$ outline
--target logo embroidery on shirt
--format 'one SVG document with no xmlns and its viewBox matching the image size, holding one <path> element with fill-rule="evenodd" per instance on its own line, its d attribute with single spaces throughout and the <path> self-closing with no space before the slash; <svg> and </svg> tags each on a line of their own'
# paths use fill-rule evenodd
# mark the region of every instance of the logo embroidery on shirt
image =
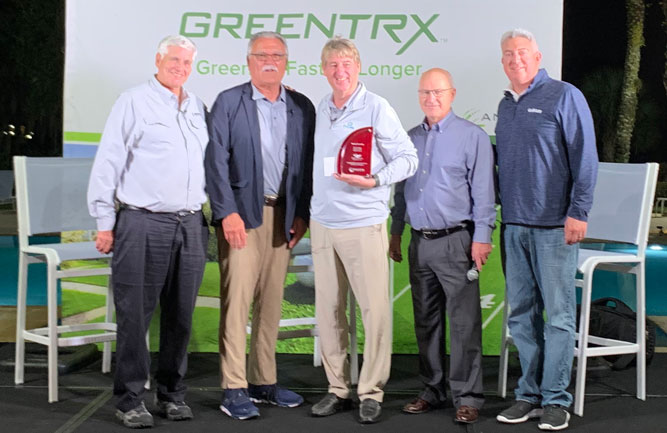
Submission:
<svg viewBox="0 0 667 433">
<path fill-rule="evenodd" d="M 346 123 L 342 126 L 345 128 L 350 129 L 354 129 L 354 126 L 352 122 L 350 121 Z"/>
<path fill-rule="evenodd" d="M 538 108 L 529 108 L 528 107 L 527 112 L 532 113 L 542 113 L 542 110 Z"/>
</svg>

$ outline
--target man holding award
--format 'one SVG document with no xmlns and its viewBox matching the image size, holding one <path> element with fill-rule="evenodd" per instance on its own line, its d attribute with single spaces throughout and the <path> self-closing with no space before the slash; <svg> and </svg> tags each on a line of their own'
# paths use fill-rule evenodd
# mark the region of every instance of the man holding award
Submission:
<svg viewBox="0 0 667 433">
<path fill-rule="evenodd" d="M 420 376 L 425 386 L 416 398 L 404 406 L 403 411 L 416 415 L 444 405 L 448 380 L 456 413 L 454 419 L 461 423 L 475 423 L 483 403 L 480 294 L 476 271 L 468 275 L 471 268 L 481 269 L 491 251 L 491 236 L 495 222 L 493 167 L 493 153 L 488 135 L 478 126 L 455 115 L 450 108 L 457 92 L 448 71 L 437 68 L 426 71 L 421 77 L 418 90 L 420 106 L 425 116 L 424 122 L 410 130 L 409 135 L 418 149 L 419 167 L 417 174 L 396 186 L 392 214 L 390 256 L 394 261 L 402 262 L 401 237 L 406 219 L 412 227 L 409 251 L 410 278 L 416 334 L 420 358 Z M 446 315 L 449 316 L 451 352 L 448 375 L 445 369 L 445 345 Z"/>
<path fill-rule="evenodd" d="M 223 394 L 220 409 L 234 419 L 247 419 L 259 416 L 259 411 L 254 403 L 268 403 L 283 407 L 297 407 L 304 401 L 301 396 L 277 385 L 275 350 L 278 333 L 285 278 L 291 249 L 307 231 L 311 190 L 311 172 L 315 109 L 308 98 L 282 85 L 288 56 L 286 40 L 276 32 L 260 32 L 250 37 L 247 59 L 251 81 L 220 92 L 212 108 L 209 123 L 210 141 L 205 160 L 207 185 L 218 242 L 221 281 L 220 338 L 220 360 Z M 253 306 L 252 331 L 246 378 L 246 328 L 251 302 Z"/>
<path fill-rule="evenodd" d="M 346 314 L 348 282 L 360 306 L 365 332 L 364 362 L 360 374 L 357 391 L 360 401 L 359 422 L 372 424 L 380 418 L 383 387 L 389 378 L 391 349 L 391 329 L 387 255 L 388 245 L 386 226 L 390 185 L 414 174 L 418 162 L 416 152 L 396 113 L 385 99 L 368 91 L 358 79 L 361 68 L 359 52 L 350 40 L 337 37 L 327 41 L 322 51 L 322 69 L 333 91 L 320 102 L 317 110 L 313 167 L 313 196 L 311 202 L 311 244 L 315 272 L 316 312 L 321 341 L 323 362 L 329 383 L 328 394 L 310 410 L 313 416 L 329 416 L 350 405 L 350 377 L 347 357 L 348 329 Z"/>
</svg>

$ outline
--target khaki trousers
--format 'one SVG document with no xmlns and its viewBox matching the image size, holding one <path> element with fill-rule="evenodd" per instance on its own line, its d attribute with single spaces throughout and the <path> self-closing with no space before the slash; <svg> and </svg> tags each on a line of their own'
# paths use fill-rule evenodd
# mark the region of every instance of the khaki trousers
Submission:
<svg viewBox="0 0 667 433">
<path fill-rule="evenodd" d="M 381 402 L 383 398 L 383 388 L 389 378 L 391 357 L 390 303 L 388 289 L 388 264 L 387 257 L 388 243 L 386 223 L 352 229 L 329 229 L 311 219 L 311 242 L 315 276 L 317 322 L 321 340 L 323 365 L 329 382 L 329 391 L 341 398 L 348 398 L 350 393 L 349 361 L 347 356 L 349 327 L 346 313 L 348 285 L 352 290 L 360 307 L 365 333 L 364 355 L 357 390 L 360 400 L 371 398 Z"/>
<path fill-rule="evenodd" d="M 220 227 L 216 229 L 220 262 L 220 314 L 219 341 L 221 380 L 221 388 L 247 388 L 248 382 L 257 385 L 273 384 L 277 382 L 276 372 L 275 351 L 280 319 L 285 277 L 290 255 L 284 231 L 284 209 L 279 206 L 275 207 L 263 206 L 263 223 L 260 227 L 247 230 L 247 245 L 242 249 L 231 249 L 228 244 Z M 252 320 L 252 328 L 246 381 L 246 329 L 251 301 L 253 305 Z"/>
</svg>

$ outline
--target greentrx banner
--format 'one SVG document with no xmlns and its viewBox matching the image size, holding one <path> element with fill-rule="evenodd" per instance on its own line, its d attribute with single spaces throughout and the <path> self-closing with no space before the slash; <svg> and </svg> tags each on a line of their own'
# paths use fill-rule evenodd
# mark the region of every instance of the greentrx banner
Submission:
<svg viewBox="0 0 667 433">
<path fill-rule="evenodd" d="M 563 1 L 559 0 L 439 0 L 390 1 L 386 0 L 319 2 L 299 0 L 233 2 L 208 0 L 173 1 L 167 0 L 67 0 L 65 89 L 64 152 L 65 156 L 93 156 L 112 105 L 122 91 L 145 81 L 155 73 L 156 44 L 167 34 L 182 34 L 192 39 L 198 46 L 198 55 L 186 87 L 197 94 L 210 107 L 220 91 L 249 80 L 246 58 L 248 38 L 254 33 L 267 30 L 280 32 L 288 41 L 289 56 L 284 83 L 307 95 L 315 105 L 331 90 L 320 68 L 320 51 L 326 40 L 336 35 L 352 39 L 360 50 L 362 63 L 361 79 L 370 90 L 387 98 L 397 111 L 406 130 L 421 122 L 423 116 L 418 105 L 417 88 L 420 74 L 431 67 L 443 67 L 452 73 L 457 92 L 453 107 L 456 113 L 482 126 L 492 136 L 494 132 L 497 105 L 508 83 L 501 66 L 500 37 L 504 31 L 519 27 L 531 30 L 536 36 L 543 54 L 542 64 L 553 77 L 560 77 Z M 496 247 L 480 276 L 485 354 L 498 354 L 504 285 Z M 194 351 L 217 351 L 218 295 L 217 263 L 208 263 L 194 320 L 195 328 L 190 349 Z M 407 262 L 393 267 L 394 352 L 416 353 Z M 287 275 L 283 317 L 314 316 L 312 276 Z M 278 351 L 304 352 L 312 350 L 312 341 L 296 339 L 279 342 Z M 63 305 L 74 294 L 64 290 Z M 154 327 L 151 338 L 160 334 Z"/>
</svg>

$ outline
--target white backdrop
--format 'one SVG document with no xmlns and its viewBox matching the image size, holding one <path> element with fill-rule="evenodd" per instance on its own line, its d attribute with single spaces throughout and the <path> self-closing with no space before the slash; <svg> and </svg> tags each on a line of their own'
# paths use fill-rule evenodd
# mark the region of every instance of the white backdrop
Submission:
<svg viewBox="0 0 667 433">
<path fill-rule="evenodd" d="M 339 35 L 353 39 L 360 51 L 362 60 L 362 79 L 370 90 L 387 98 L 397 111 L 405 128 L 409 129 L 422 120 L 416 93 L 420 73 L 432 67 L 444 67 L 453 74 L 457 93 L 454 109 L 456 113 L 472 120 L 493 135 L 497 105 L 507 84 L 500 61 L 499 38 L 504 31 L 517 27 L 527 28 L 536 35 L 543 55 L 543 65 L 553 78 L 560 78 L 562 43 L 562 0 L 411 0 L 341 0 L 319 4 L 311 0 L 236 1 L 206 0 L 67 0 L 64 132 L 65 156 L 92 155 L 111 106 L 122 91 L 146 80 L 155 72 L 154 58 L 158 41 L 166 35 L 179 33 L 192 37 L 200 52 L 186 87 L 197 94 L 210 107 L 220 91 L 250 79 L 245 69 L 248 35 L 263 30 L 278 30 L 289 39 L 289 66 L 283 82 L 309 96 L 315 105 L 330 89 L 319 69 L 321 47 L 330 36 Z"/>
</svg>

